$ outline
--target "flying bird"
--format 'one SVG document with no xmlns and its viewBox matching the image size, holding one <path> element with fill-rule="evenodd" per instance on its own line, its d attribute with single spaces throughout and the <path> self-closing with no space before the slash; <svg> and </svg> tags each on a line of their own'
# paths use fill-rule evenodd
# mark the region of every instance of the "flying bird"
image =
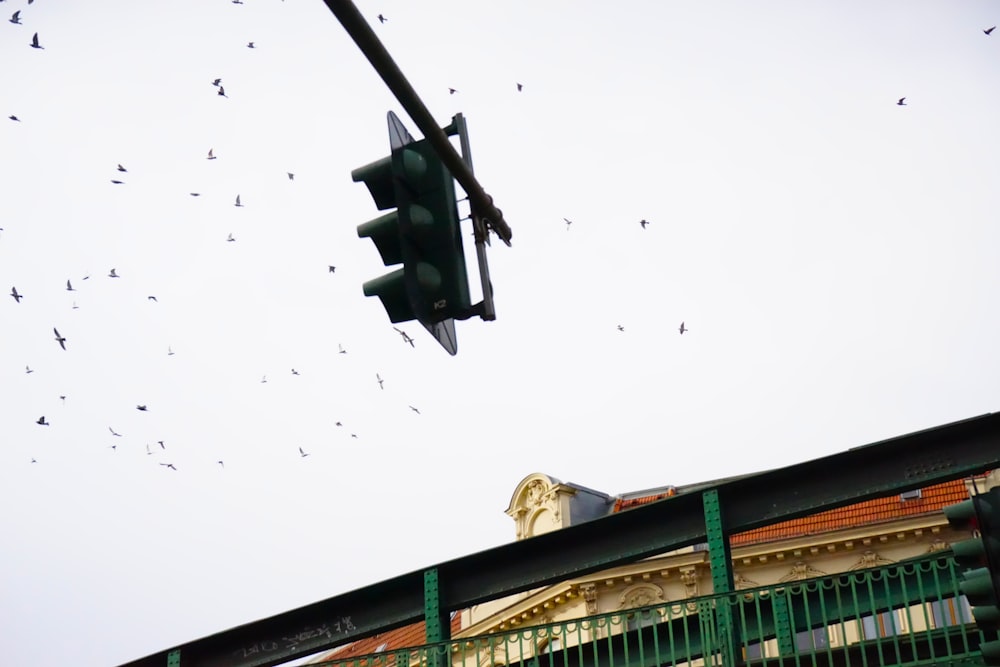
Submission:
<svg viewBox="0 0 1000 667">
<path fill-rule="evenodd" d="M 217 461 L 217 462 L 224 470 L 224 462 L 221 460 Z"/>
<path fill-rule="evenodd" d="M 210 149 L 209 151 L 206 159 L 211 160 L 217 159 L 215 155 L 214 157 L 214 152 L 213 154 L 214 149 Z"/>
<path fill-rule="evenodd" d="M 262 377 L 261 383 L 267 383 L 266 375 Z"/>
<path fill-rule="evenodd" d="M 147 301 L 148 300 L 156 302 L 158 301 L 156 296 L 152 295 L 151 295 L 147 297 Z"/>
<path fill-rule="evenodd" d="M 290 172 L 286 172 L 289 180 L 294 180 L 294 173 Z"/>
<path fill-rule="evenodd" d="M 619 324 L 618 326 L 617 324 L 617 328 L 620 332 L 624 332 L 625 330 L 623 326 Z"/>
<path fill-rule="evenodd" d="M 300 446 L 298 449 L 300 454 L 303 458 L 308 456 L 309 454 L 304 451 Z"/>
<path fill-rule="evenodd" d="M 78 309 L 78 306 L 74 300 L 72 307 L 72 309 Z"/>
<path fill-rule="evenodd" d="M 212 83 L 212 85 L 217 87 L 221 85 L 221 78 L 216 78 Z"/>
<path fill-rule="evenodd" d="M 380 388 L 380 389 L 384 389 L 383 384 L 384 380 L 379 376 L 381 375 L 377 373 L 376 376 L 378 384 Z"/>
<path fill-rule="evenodd" d="M 137 410 L 142 411 L 147 411 L 147 406 L 145 405 L 137 405 L 136 408 Z"/>
<path fill-rule="evenodd" d="M 995 30 L 996 26 L 994 26 L 987 29 L 983 30 L 984 34 L 989 35 Z"/>
<path fill-rule="evenodd" d="M 387 20 L 382 14 L 379 14 L 377 17 L 380 22 L 380 23 L 384 24 Z"/>
<path fill-rule="evenodd" d="M 146 445 L 147 455 L 152 455 L 152 452 L 148 443 Z"/>
<path fill-rule="evenodd" d="M 75 291 L 71 284 L 71 280 L 67 279 L 66 283 L 66 287 L 67 291 Z"/>
<path fill-rule="evenodd" d="M 109 277 L 114 278 L 119 278 L 120 276 L 116 273 L 116 269 L 112 268 L 109 273 Z"/>
<path fill-rule="evenodd" d="M 15 301 L 19 303 L 23 295 L 19 294 L 16 289 L 16 287 L 12 287 L 12 290 L 11 295 L 15 300 Z"/>
<path fill-rule="evenodd" d="M 329 273 L 335 273 L 336 267 L 332 265 L 329 265 Z"/>
<path fill-rule="evenodd" d="M 405 332 L 395 327 L 393 327 L 395 331 L 401 335 L 405 343 L 410 343 L 411 347 L 415 347 L 413 339 Z"/>
<path fill-rule="evenodd" d="M 523 87 L 521 83 L 517 83 L 516 85 L 518 93 L 519 92 L 521 92 Z"/>
<path fill-rule="evenodd" d="M 46 419 L 44 415 L 37 420 L 36 419 L 36 424 L 41 425 L 47 426 L 51 424 L 50 423 L 46 421 Z"/>
<path fill-rule="evenodd" d="M 900 97 L 896 104 L 900 106 L 904 106 L 906 105 L 905 102 L 906 97 Z"/>
<path fill-rule="evenodd" d="M 110 181 L 114 184 L 123 184 L 124 182 L 120 180 L 113 179 Z"/>
<path fill-rule="evenodd" d="M 459 92 L 456 89 L 448 87 L 450 88 L 448 88 L 450 96 L 451 95 L 453 95 L 457 92 Z"/>
<path fill-rule="evenodd" d="M 346 350 L 343 348 L 342 344 L 338 344 L 340 354 L 346 354 Z"/>
<path fill-rule="evenodd" d="M 14 12 L 9 20 L 12 24 L 21 24 L 19 16 L 20 12 L 19 10 Z"/>
<path fill-rule="evenodd" d="M 291 371 L 292 374 L 298 376 L 299 374 L 299 373 L 296 369 L 292 368 Z"/>
<path fill-rule="evenodd" d="M 685 323 L 682 321 L 678 329 L 680 334 L 683 335 L 686 331 L 690 330 L 685 327 Z"/>
<path fill-rule="evenodd" d="M 231 233 L 230 233 L 227 238 L 227 242 L 235 242 L 236 239 L 235 239 Z"/>
<path fill-rule="evenodd" d="M 34 372 L 30 367 L 26 365 L 26 374 L 30 374 Z"/>
<path fill-rule="evenodd" d="M 646 228 L 646 227 L 649 223 L 650 222 L 645 219 L 643 219 L 639 221 L 640 226 L 644 229 Z"/>
<path fill-rule="evenodd" d="M 168 356 L 172 356 L 175 354 L 170 346 L 168 346 Z"/>
<path fill-rule="evenodd" d="M 190 196 L 195 197 L 199 197 L 200 195 L 200 193 L 192 192 L 191 191 Z M 211 157 L 210 159 L 212 159 Z"/>
<path fill-rule="evenodd" d="M 120 164 L 118 164 L 117 167 L 117 171 L 122 172 L 127 172 L 127 169 Z"/>
<path fill-rule="evenodd" d="M 32 41 L 30 44 L 31 47 L 37 49 L 45 49 L 39 44 L 38 35 L 37 31 L 33 36 Z"/>
<path fill-rule="evenodd" d="M 158 441 L 156 442 L 160 445 L 161 449 L 165 450 L 165 446 L 164 441 Z"/>
<path fill-rule="evenodd" d="M 57 329 L 53 328 L 55 336 L 55 340 L 59 343 L 61 348 L 66 351 L 65 341 L 66 343 L 66 338 L 60 335 Z"/>
<path fill-rule="evenodd" d="M 113 436 L 118 437 L 122 437 L 121 434 L 117 433 L 113 428 L 109 426 L 109 430 Z"/>
<path fill-rule="evenodd" d="M 242 207 L 243 205 L 242 206 L 240 195 L 236 195 L 235 206 L 238 207 Z"/>
<path fill-rule="evenodd" d="M 219 96 L 228 97 L 225 93 L 224 87 L 220 85 L 218 87 L 219 89 L 217 95 Z"/>
<path fill-rule="evenodd" d="M 255 45 L 253 41 L 249 41 L 247 45 L 247 48 L 254 49 L 255 47 Z"/>
<path fill-rule="evenodd" d="M 31 461 L 31 463 L 37 463 L 36 459 L 34 458 L 32 458 Z"/>
<path fill-rule="evenodd" d="M 20 119 L 15 115 L 11 115 L 7 117 L 10 119 L 10 120 L 20 122 Z"/>
<path fill-rule="evenodd" d="M 175 466 L 171 463 L 160 463 L 159 465 L 167 467 L 167 468 L 175 471 L 177 470 Z"/>
<path fill-rule="evenodd" d="M 573 224 L 572 221 L 566 218 L 563 218 L 563 219 L 566 224 L 566 228 L 568 232 L 569 230 L 571 225 Z"/>
<path fill-rule="evenodd" d="M 409 406 L 409 408 L 413 411 L 418 414 L 420 414 L 420 412 L 417 408 L 413 406 Z"/>
</svg>

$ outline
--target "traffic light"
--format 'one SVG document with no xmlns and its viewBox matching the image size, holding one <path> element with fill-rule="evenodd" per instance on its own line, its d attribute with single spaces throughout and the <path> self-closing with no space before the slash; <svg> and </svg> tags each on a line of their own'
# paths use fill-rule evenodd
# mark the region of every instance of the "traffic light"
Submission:
<svg viewBox="0 0 1000 667">
<path fill-rule="evenodd" d="M 981 642 L 980 647 L 985 665 L 1000 665 L 1000 640 L 995 639 L 1000 626 L 1000 540 L 1000 487 L 994 487 L 984 494 L 977 494 L 968 500 L 943 508 L 952 529 L 972 533 L 975 537 L 953 543 L 952 548 L 956 563 L 965 570 L 958 588 L 970 604 L 978 628 L 994 640 Z"/>
<path fill-rule="evenodd" d="M 396 209 L 357 227 L 358 237 L 372 239 L 386 267 L 402 263 L 402 268 L 363 283 L 364 295 L 379 297 L 392 323 L 417 319 L 429 329 L 449 319 L 466 319 L 471 313 L 471 301 L 453 177 L 427 140 L 415 141 L 390 111 L 389 118 L 391 155 L 352 171 L 352 180 L 365 183 L 379 210 Z"/>
</svg>

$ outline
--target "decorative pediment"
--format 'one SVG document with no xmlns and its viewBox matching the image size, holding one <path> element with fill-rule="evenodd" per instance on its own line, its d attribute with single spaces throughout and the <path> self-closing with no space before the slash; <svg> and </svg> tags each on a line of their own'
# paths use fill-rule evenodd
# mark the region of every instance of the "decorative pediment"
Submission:
<svg viewBox="0 0 1000 667">
<path fill-rule="evenodd" d="M 546 533 L 562 527 L 563 511 L 561 493 L 566 491 L 566 487 L 558 480 L 541 473 L 535 473 L 525 478 L 516 488 L 506 513 L 514 519 L 517 540 Z"/>
<path fill-rule="evenodd" d="M 665 602 L 666 598 L 663 590 L 659 585 L 645 583 L 630 586 L 623 591 L 619 598 L 619 608 L 624 609 L 630 609 L 652 605 Z"/>
<path fill-rule="evenodd" d="M 797 581 L 825 575 L 827 573 L 814 568 L 804 561 L 799 561 L 792 566 L 788 573 L 779 579 L 780 582 Z"/>
<path fill-rule="evenodd" d="M 883 557 L 873 550 L 869 550 L 864 552 L 859 560 L 847 569 L 850 571 L 883 566 L 896 562 Z"/>
</svg>

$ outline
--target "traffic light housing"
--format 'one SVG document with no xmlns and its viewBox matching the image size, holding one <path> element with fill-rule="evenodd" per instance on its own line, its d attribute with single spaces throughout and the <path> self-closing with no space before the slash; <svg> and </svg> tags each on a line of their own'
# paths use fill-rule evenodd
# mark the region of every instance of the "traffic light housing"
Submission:
<svg viewBox="0 0 1000 667">
<path fill-rule="evenodd" d="M 471 301 L 453 177 L 427 140 L 415 141 L 390 111 L 389 119 L 391 155 L 352 171 L 352 180 L 365 183 L 379 210 L 396 209 L 357 227 L 358 237 L 372 239 L 386 267 L 402 263 L 402 268 L 363 283 L 364 295 L 379 297 L 392 323 L 416 319 L 429 328 L 450 319 L 466 319 L 471 313 Z"/>
<path fill-rule="evenodd" d="M 952 548 L 956 563 L 965 570 L 958 588 L 969 602 L 978 628 L 992 641 L 984 641 L 979 645 L 986 665 L 1000 665 L 1000 640 L 996 639 L 1000 624 L 1000 543 L 1000 487 L 995 487 L 983 494 L 977 494 L 968 500 L 943 508 L 952 529 L 972 533 L 974 537 L 953 543 Z"/>
</svg>

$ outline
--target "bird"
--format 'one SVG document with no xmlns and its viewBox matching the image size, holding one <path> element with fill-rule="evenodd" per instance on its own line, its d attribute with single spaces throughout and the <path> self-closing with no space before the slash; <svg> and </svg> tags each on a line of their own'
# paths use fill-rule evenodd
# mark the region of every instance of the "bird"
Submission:
<svg viewBox="0 0 1000 667">
<path fill-rule="evenodd" d="M 75 291 L 71 284 L 71 280 L 67 279 L 66 283 L 66 287 L 67 291 Z"/>
<path fill-rule="evenodd" d="M 170 346 L 168 346 L 168 356 L 172 356 L 175 354 Z"/>
<path fill-rule="evenodd" d="M 236 195 L 235 206 L 238 207 L 242 207 L 243 205 L 242 206 L 240 195 Z"/>
<path fill-rule="evenodd" d="M 164 441 L 157 441 L 157 442 L 160 446 L 162 450 L 165 450 L 165 446 Z"/>
<path fill-rule="evenodd" d="M 30 44 L 31 47 L 37 49 L 45 49 L 39 44 L 38 35 L 37 31 L 33 36 L 32 41 Z"/>
<path fill-rule="evenodd" d="M 405 343 L 410 343 L 411 347 L 415 347 L 413 339 L 405 332 L 395 327 L 393 327 L 395 331 L 401 335 Z"/>
<path fill-rule="evenodd" d="M 286 172 L 289 180 L 294 180 L 294 173 L 290 172 Z"/>
<path fill-rule="evenodd" d="M 114 451 L 116 451 L 117 447 L 117 445 L 115 444 L 113 444 L 108 447 L 110 448 Z"/>
<path fill-rule="evenodd" d="M 232 0 L 232 4 L 244 4 L 243 1 L 244 0 Z"/>
<path fill-rule="evenodd" d="M 617 328 L 620 332 L 624 332 L 625 330 L 623 326 L 619 324 L 618 326 L 617 324 Z"/>
<path fill-rule="evenodd" d="M 114 278 L 119 278 L 120 276 L 116 273 L 116 269 L 112 268 L 109 273 L 109 277 Z"/>
<path fill-rule="evenodd" d="M 12 290 L 11 295 L 15 300 L 15 301 L 19 303 L 23 295 L 19 294 L 16 289 L 16 287 L 12 287 Z"/>
<path fill-rule="evenodd" d="M 377 373 L 376 376 L 378 384 L 380 388 L 380 389 L 384 389 L 383 384 L 384 380 L 379 376 L 381 375 Z"/>
<path fill-rule="evenodd" d="M 113 436 L 118 437 L 122 437 L 121 434 L 117 433 L 113 428 L 109 426 L 109 430 Z"/>
<path fill-rule="evenodd" d="M 380 23 L 384 24 L 387 20 L 382 14 L 379 14 L 377 17 L 380 22 Z"/>
<path fill-rule="evenodd" d="M 46 421 L 46 419 L 44 415 L 37 420 L 36 419 L 36 424 L 41 425 L 47 426 L 51 424 L 50 423 Z"/>
<path fill-rule="evenodd" d="M 983 30 L 984 34 L 989 35 L 995 30 L 996 26 L 994 26 Z"/>
<path fill-rule="evenodd" d="M 7 117 L 13 121 L 20 122 L 20 119 L 15 115 L 11 115 Z"/>
<path fill-rule="evenodd" d="M 568 232 L 569 230 L 571 225 L 573 224 L 572 221 L 566 218 L 563 218 L 566 224 L 566 228 Z"/>
<path fill-rule="evenodd" d="M 199 197 L 200 195 L 200 193 L 192 192 L 191 191 L 190 196 L 195 197 Z"/>
<path fill-rule="evenodd" d="M 336 267 L 333 265 L 329 265 L 329 273 L 335 273 Z"/>
<path fill-rule="evenodd" d="M 207 158 L 205 159 L 212 160 L 216 159 L 216 156 L 214 156 L 214 149 L 210 149 L 208 152 Z"/>
<path fill-rule="evenodd" d="M 224 470 L 224 462 L 221 460 L 217 461 L 217 462 Z"/>
<path fill-rule="evenodd" d="M 146 445 L 147 455 L 152 455 L 152 452 L 148 443 Z"/>
<path fill-rule="evenodd" d="M 212 85 L 217 87 L 221 85 L 221 78 L 216 78 L 212 83 Z"/>
<path fill-rule="evenodd" d="M 219 89 L 217 93 L 218 96 L 228 97 L 226 94 L 223 86 L 219 85 L 218 87 Z"/>
<path fill-rule="evenodd" d="M 420 410 L 413 406 L 409 406 L 409 408 L 413 411 L 418 414 L 420 414 Z"/>
<path fill-rule="evenodd" d="M 349 435 L 352 437 L 350 438 L 356 439 L 359 437 L 355 434 L 353 433 Z"/>
<path fill-rule="evenodd" d="M 516 85 L 518 93 L 519 92 L 521 92 L 523 87 L 521 83 L 517 83 Z"/>
<path fill-rule="evenodd" d="M 111 179 L 111 182 L 114 184 L 123 184 L 124 182 L 120 180 L 115 179 Z"/>
<path fill-rule="evenodd" d="M 177 470 L 175 466 L 171 463 L 160 463 L 159 465 L 167 467 L 167 468 L 175 471 Z"/>
<path fill-rule="evenodd" d="M 21 24 L 19 16 L 20 12 L 19 10 L 14 12 L 9 20 L 12 24 L 16 24 L 20 25 Z"/>
<path fill-rule="evenodd" d="M 127 172 L 127 170 L 123 165 L 119 164 L 117 164 L 117 171 L 122 172 Z"/>
<path fill-rule="evenodd" d="M 292 374 L 298 376 L 299 374 L 299 373 L 296 369 L 292 368 L 291 371 Z"/>
<path fill-rule="evenodd" d="M 266 375 L 262 377 L 261 383 L 267 383 Z"/>
<path fill-rule="evenodd" d="M 906 97 L 900 97 L 896 104 L 900 106 L 904 106 L 906 105 L 905 102 Z"/>
<path fill-rule="evenodd" d="M 72 309 L 77 309 L 79 308 L 75 301 L 74 300 L 72 307 Z"/>
<path fill-rule="evenodd" d="M 249 41 L 247 45 L 247 48 L 254 49 L 255 47 L 255 45 L 253 41 Z"/>
<path fill-rule="evenodd" d="M 59 398 L 63 403 L 64 405 L 65 403 L 66 395 L 60 395 Z"/>
<path fill-rule="evenodd" d="M 147 297 L 147 300 L 156 302 L 158 301 L 156 296 L 152 295 L 151 295 Z"/>
<path fill-rule="evenodd" d="M 450 88 L 448 88 L 450 96 L 451 95 L 453 95 L 457 92 L 459 92 L 456 89 L 448 87 Z"/>
<path fill-rule="evenodd" d="M 300 446 L 299 448 L 299 452 L 302 458 L 309 456 L 309 454 L 304 451 Z"/>
<path fill-rule="evenodd" d="M 342 344 L 338 344 L 340 354 L 346 354 L 346 350 L 343 348 Z"/>
<path fill-rule="evenodd" d="M 63 350 L 67 350 L 66 349 L 65 343 L 66 341 L 65 337 L 61 336 L 56 328 L 52 328 L 55 334 L 55 339 L 60 345 Z"/>
<path fill-rule="evenodd" d="M 136 408 L 137 410 L 142 411 L 147 411 L 147 406 L 145 405 L 137 405 Z"/>
<path fill-rule="evenodd" d="M 685 323 L 682 321 L 678 329 L 680 334 L 683 335 L 686 331 L 690 330 L 685 327 Z"/>
<path fill-rule="evenodd" d="M 34 372 L 32 368 L 31 370 L 30 367 L 26 365 L 26 374 L 30 374 Z"/>
<path fill-rule="evenodd" d="M 646 227 L 649 223 L 650 222 L 645 219 L 641 219 L 639 222 L 640 225 L 644 230 Z"/>
<path fill-rule="evenodd" d="M 236 239 L 235 239 L 231 233 L 230 233 L 227 238 L 227 242 L 235 242 Z"/>
<path fill-rule="evenodd" d="M 342 427 L 343 426 L 341 422 L 337 421 L 336 423 L 335 421 L 335 426 L 340 427 Z"/>
<path fill-rule="evenodd" d="M 32 458 L 31 461 L 31 463 L 37 463 L 36 459 L 34 458 Z"/>
</svg>

